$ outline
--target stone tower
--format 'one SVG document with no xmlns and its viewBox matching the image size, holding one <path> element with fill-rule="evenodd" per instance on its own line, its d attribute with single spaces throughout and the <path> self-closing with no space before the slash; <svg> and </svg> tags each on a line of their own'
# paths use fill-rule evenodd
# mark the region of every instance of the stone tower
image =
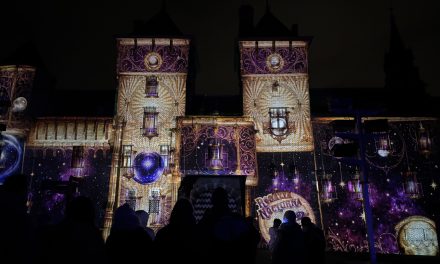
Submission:
<svg viewBox="0 0 440 264">
<path fill-rule="evenodd" d="M 161 11 L 146 22 L 135 22 L 134 33 L 125 37 L 117 38 L 117 68 L 118 92 L 115 121 L 115 137 L 109 195 L 105 226 L 107 231 L 111 224 L 112 210 L 127 202 L 134 210 L 144 210 L 150 213 L 150 227 L 160 227 L 168 220 L 169 214 L 177 196 L 177 187 L 180 178 L 175 166 L 174 158 L 176 117 L 185 115 L 186 88 L 189 48 L 190 40 L 182 35 L 170 18 L 163 7 Z"/>
</svg>

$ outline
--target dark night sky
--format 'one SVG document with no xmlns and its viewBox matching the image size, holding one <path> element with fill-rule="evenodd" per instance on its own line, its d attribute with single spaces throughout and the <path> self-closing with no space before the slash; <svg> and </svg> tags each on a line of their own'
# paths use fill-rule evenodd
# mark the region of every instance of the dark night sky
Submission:
<svg viewBox="0 0 440 264">
<path fill-rule="evenodd" d="M 106 90 L 115 89 L 115 34 L 131 33 L 133 19 L 148 19 L 160 9 L 161 1 L 145 1 L 123 0 L 113 4 L 95 1 L 71 1 L 70 5 L 62 1 L 10 1 L 15 3 L 0 5 L 1 40 L 0 58 L 10 55 L 17 47 L 30 40 L 35 41 L 42 58 L 49 70 L 57 79 L 57 89 L 73 90 L 77 89 Z M 315 36 L 310 51 L 310 84 L 311 88 L 366 87 L 380 87 L 384 85 L 383 61 L 384 53 L 388 47 L 390 1 L 378 0 L 363 1 L 337 0 L 271 0 L 271 10 L 289 29 L 292 23 L 299 23 L 299 34 Z M 255 22 L 263 15 L 265 8 L 265 0 L 243 1 L 226 0 L 222 1 L 168 0 L 168 12 L 183 33 L 194 36 L 198 56 L 196 88 L 197 93 L 214 95 L 238 93 L 238 82 L 236 70 L 234 66 L 236 41 L 238 33 L 238 9 L 241 3 L 251 3 L 255 8 Z M 415 63 L 419 68 L 421 77 L 427 84 L 427 90 L 431 95 L 440 96 L 440 77 L 437 64 L 440 59 L 440 46 L 439 21 L 436 17 L 440 11 L 434 0 L 426 1 L 399 0 L 392 2 L 396 21 L 405 44 L 413 50 Z"/>
</svg>

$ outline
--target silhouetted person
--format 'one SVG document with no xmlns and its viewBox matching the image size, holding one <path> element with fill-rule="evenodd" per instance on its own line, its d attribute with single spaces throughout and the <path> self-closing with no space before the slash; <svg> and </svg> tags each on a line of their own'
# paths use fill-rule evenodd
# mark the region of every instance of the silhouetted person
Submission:
<svg viewBox="0 0 440 264">
<path fill-rule="evenodd" d="M 157 257 L 157 262 L 172 263 L 175 259 L 180 263 L 193 263 L 197 250 L 195 238 L 196 228 L 196 221 L 193 212 L 193 208 L 190 202 L 185 199 L 179 199 L 176 203 L 171 213 L 169 224 L 158 231 L 156 238 L 154 242 L 156 251 L 155 253 Z"/>
<path fill-rule="evenodd" d="M 301 222 L 302 228 L 304 233 L 306 249 L 306 263 L 325 263 L 325 237 L 323 231 L 314 224 L 309 217 L 302 217 Z"/>
<path fill-rule="evenodd" d="M 152 244 L 152 240 L 148 234 L 140 225 L 139 220 L 133 209 L 132 210 L 127 203 L 117 208 L 115 212 L 109 237 L 107 238 L 106 245 L 107 256 L 110 263 L 140 263 L 145 262 L 147 258 L 151 256 L 153 252 Z"/>
<path fill-rule="evenodd" d="M 252 260 L 248 257 L 247 252 L 242 246 L 249 242 L 249 228 L 244 219 L 241 215 L 231 212 L 228 206 L 228 193 L 222 188 L 216 188 L 213 193 L 212 198 L 213 207 L 205 211 L 205 213 L 199 224 L 200 244 L 200 251 L 203 255 L 203 263 L 250 263 Z"/>
<path fill-rule="evenodd" d="M 273 250 L 277 237 L 279 228 L 282 223 L 282 222 L 280 219 L 276 218 L 273 222 L 273 226 L 269 228 L 269 232 L 270 238 L 268 245 L 269 243 L 269 248 L 270 252 L 273 252 Z"/>
<path fill-rule="evenodd" d="M 300 226 L 296 222 L 296 215 L 294 211 L 289 210 L 284 213 L 284 223 L 280 227 L 278 232 L 278 236 L 274 248 L 272 258 L 272 263 L 276 264 L 295 263 L 299 264 L 303 264 L 305 260 L 305 253 L 304 236 Z"/>
<path fill-rule="evenodd" d="M 259 231 L 257 227 L 257 223 L 254 217 L 249 216 L 245 218 L 248 228 L 248 237 L 245 245 L 243 245 L 247 255 L 246 258 L 250 261 L 247 263 L 255 263 L 257 250 L 257 247 L 261 239 L 261 236 Z"/>
<path fill-rule="evenodd" d="M 27 179 L 25 175 L 19 174 L 9 176 L 5 181 L 3 186 L 0 186 L 0 262 L 3 261 L 10 260 L 14 263 L 29 263 L 32 249 L 32 237 L 33 231 L 31 223 L 27 213 L 26 201 L 27 199 Z"/>
<path fill-rule="evenodd" d="M 38 263 L 98 263 L 105 259 L 105 253 L 104 242 L 101 233 L 94 223 L 95 216 L 93 204 L 89 198 L 79 196 L 71 200 L 67 205 L 64 219 L 58 224 L 45 230 L 41 241 L 40 239 L 41 246 Z"/>
<path fill-rule="evenodd" d="M 149 218 L 149 213 L 143 210 L 137 210 L 135 213 L 139 220 L 140 225 L 148 234 L 153 241 L 155 239 L 155 235 L 154 230 L 148 227 L 147 226 Z"/>
</svg>

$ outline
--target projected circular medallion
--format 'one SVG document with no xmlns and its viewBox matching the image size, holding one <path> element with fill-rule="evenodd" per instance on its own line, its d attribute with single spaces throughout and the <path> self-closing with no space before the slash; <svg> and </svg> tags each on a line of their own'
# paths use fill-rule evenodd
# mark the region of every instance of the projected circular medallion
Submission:
<svg viewBox="0 0 440 264">
<path fill-rule="evenodd" d="M 134 180 L 141 184 L 149 184 L 155 182 L 162 174 L 164 170 L 164 162 L 159 154 L 155 152 L 142 152 L 137 154 L 134 160 L 135 172 Z"/>
<path fill-rule="evenodd" d="M 27 101 L 25 97 L 18 97 L 13 101 L 13 105 L 12 110 L 14 112 L 21 112 L 25 110 L 27 106 Z"/>
<path fill-rule="evenodd" d="M 147 54 L 144 59 L 144 63 L 145 67 L 149 70 L 158 70 L 162 64 L 163 61 L 162 58 L 159 53 L 153 52 L 151 52 Z"/>
<path fill-rule="evenodd" d="M 270 71 L 272 72 L 276 72 L 282 69 L 284 65 L 284 61 L 282 57 L 277 53 L 271 53 L 266 59 L 266 64 Z"/>
<path fill-rule="evenodd" d="M 412 216 L 403 220 L 395 226 L 395 230 L 396 229 L 399 246 L 405 255 L 423 255 L 436 256 L 439 252 L 436 229 L 434 221 L 428 218 L 421 216 Z"/>
<path fill-rule="evenodd" d="M 312 209 L 309 203 L 301 196 L 295 193 L 291 192 L 275 192 L 267 195 L 263 197 L 258 197 L 254 200 L 257 206 L 257 211 L 260 230 L 263 237 L 268 243 L 270 239 L 269 228 L 273 226 L 273 221 L 277 218 L 283 220 L 284 213 L 288 210 L 291 210 L 295 212 L 297 216 L 297 222 L 300 224 L 301 217 L 309 217 L 313 223 L 316 223 L 315 217 Z"/>
</svg>

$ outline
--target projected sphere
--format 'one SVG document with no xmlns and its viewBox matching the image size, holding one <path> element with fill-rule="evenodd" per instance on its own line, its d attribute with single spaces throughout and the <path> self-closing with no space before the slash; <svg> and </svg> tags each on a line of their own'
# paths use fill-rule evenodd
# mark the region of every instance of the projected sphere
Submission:
<svg viewBox="0 0 440 264">
<path fill-rule="evenodd" d="M 164 162 L 159 154 L 155 152 L 142 152 L 135 156 L 134 160 L 135 172 L 134 180 L 141 184 L 147 184 L 155 182 L 162 174 L 164 169 Z"/>
<path fill-rule="evenodd" d="M 1 147 L 0 160 L 0 184 L 3 183 L 6 178 L 15 173 L 19 170 L 21 158 L 23 153 L 23 150 L 21 144 L 14 136 L 7 134 L 3 133 L 2 138 L 3 136 L 3 143 Z"/>
<path fill-rule="evenodd" d="M 21 112 L 25 110 L 27 106 L 27 102 L 26 98 L 22 97 L 18 97 L 13 101 L 13 105 L 12 110 L 14 112 Z"/>
</svg>

